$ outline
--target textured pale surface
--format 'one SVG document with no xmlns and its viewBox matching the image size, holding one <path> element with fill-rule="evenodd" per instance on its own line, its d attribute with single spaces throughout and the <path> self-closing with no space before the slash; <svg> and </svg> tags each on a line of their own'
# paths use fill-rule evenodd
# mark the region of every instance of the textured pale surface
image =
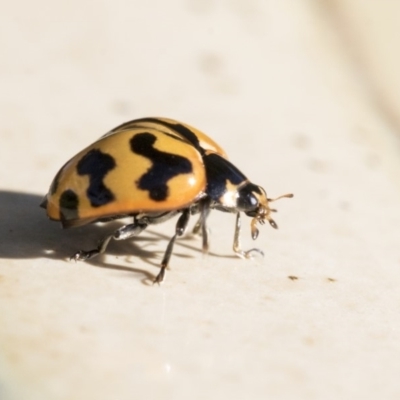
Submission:
<svg viewBox="0 0 400 400">
<path fill-rule="evenodd" d="M 400 395 L 400 234 L 399 95 L 399 66 L 397 8 L 393 2 L 332 1 L 328 2 L 239 0 L 219 2 L 211 0 L 131 1 L 41 1 L 4 3 L 0 17 L 0 102 L 2 111 L 0 189 L 0 400 L 133 399 L 398 399 Z M 65 259 L 80 247 L 88 248 L 117 224 L 64 231 L 48 220 L 38 206 L 56 171 L 69 157 L 122 121 L 149 115 L 162 115 L 180 119 L 205 131 L 220 143 L 238 167 L 272 196 L 294 191 L 295 199 L 277 202 L 279 232 L 263 226 L 256 244 L 266 252 L 263 260 L 245 261 L 231 257 L 234 217 L 215 212 L 210 219 L 212 246 L 211 255 L 202 258 L 199 238 L 188 238 L 178 242 L 164 286 L 149 287 L 174 225 L 161 225 L 131 243 L 113 243 L 106 257 L 89 263 L 72 264 Z M 250 248 L 248 221 L 244 219 L 243 245 Z"/>
</svg>

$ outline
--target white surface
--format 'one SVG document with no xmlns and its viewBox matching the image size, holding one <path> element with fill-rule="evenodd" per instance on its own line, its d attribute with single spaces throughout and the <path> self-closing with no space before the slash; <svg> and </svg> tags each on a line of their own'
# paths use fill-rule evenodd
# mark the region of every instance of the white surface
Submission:
<svg viewBox="0 0 400 400">
<path fill-rule="evenodd" d="M 352 59 L 354 47 L 368 55 L 362 61 L 367 62 L 379 46 L 383 72 L 386 59 L 378 35 L 368 48 L 368 33 L 349 38 L 349 26 L 362 33 L 364 15 L 377 31 L 385 24 L 388 7 L 362 10 L 340 1 L 330 2 L 331 7 L 315 6 L 314 2 L 212 1 L 176 1 L 53 2 L 45 1 L 5 4 L 0 18 L 2 138 L 0 180 L 1 241 L 0 250 L 0 400 L 93 399 L 334 399 L 398 399 L 400 395 L 400 327 L 399 182 L 400 168 L 394 95 L 389 80 L 382 91 L 365 66 Z M 233 162 L 254 182 L 263 186 L 271 197 L 287 192 L 295 192 L 295 199 L 277 202 L 279 232 L 263 226 L 256 244 L 266 252 L 263 260 L 245 261 L 231 257 L 234 217 L 215 212 L 210 216 L 212 254 L 202 257 L 199 239 L 189 238 L 178 241 L 164 286 L 152 287 L 147 284 L 155 275 L 174 224 L 166 224 L 150 230 L 131 243 L 113 243 L 106 257 L 89 263 L 72 263 L 65 261 L 77 248 L 88 248 L 115 225 L 92 226 L 66 231 L 48 220 L 38 206 L 57 170 L 68 158 L 108 130 L 126 120 L 151 114 L 178 118 L 207 132 L 225 148 Z M 243 243 L 246 248 L 254 245 L 249 236 L 248 219 L 244 219 Z M 388 114 L 374 96 L 378 92 L 392 108 Z"/>
</svg>

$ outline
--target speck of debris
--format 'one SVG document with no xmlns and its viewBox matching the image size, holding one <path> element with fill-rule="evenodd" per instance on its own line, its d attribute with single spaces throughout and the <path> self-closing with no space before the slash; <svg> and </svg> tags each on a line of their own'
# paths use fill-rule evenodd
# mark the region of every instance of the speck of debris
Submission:
<svg viewBox="0 0 400 400">
<path fill-rule="evenodd" d="M 330 282 L 336 282 L 336 279 L 334 278 L 327 277 L 329 278 L 326 279 Z"/>
<path fill-rule="evenodd" d="M 287 277 L 289 278 L 289 279 L 293 281 L 300 279 L 296 276 L 293 276 L 291 275 Z"/>
</svg>

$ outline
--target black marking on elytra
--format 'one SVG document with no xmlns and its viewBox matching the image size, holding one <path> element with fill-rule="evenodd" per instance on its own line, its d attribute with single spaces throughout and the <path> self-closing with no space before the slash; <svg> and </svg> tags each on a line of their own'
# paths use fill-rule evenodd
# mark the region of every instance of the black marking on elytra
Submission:
<svg viewBox="0 0 400 400">
<path fill-rule="evenodd" d="M 191 143 L 190 143 L 184 138 L 171 133 L 166 131 L 161 131 L 160 129 L 160 132 L 167 136 L 168 136 L 174 139 L 187 144 L 193 144 Z"/>
<path fill-rule="evenodd" d="M 50 195 L 51 195 L 55 194 L 58 188 L 60 178 L 64 168 L 63 166 L 58 172 L 52 182 L 49 191 Z"/>
<path fill-rule="evenodd" d="M 79 200 L 78 195 L 72 190 L 69 189 L 64 191 L 61 195 L 59 200 L 60 218 L 62 220 L 72 220 L 80 218 L 78 214 Z"/>
<path fill-rule="evenodd" d="M 98 207 L 112 202 L 115 198 L 112 192 L 105 185 L 103 181 L 105 177 L 110 171 L 116 167 L 116 163 L 113 157 L 108 154 L 106 154 L 97 149 L 93 149 L 84 155 L 84 157 L 79 162 L 77 166 L 78 175 L 89 175 L 89 186 L 86 192 L 90 202 L 93 207 Z"/>
<path fill-rule="evenodd" d="M 204 156 L 205 152 L 201 147 L 198 139 L 196 135 L 189 129 L 183 125 L 179 123 L 175 124 L 172 124 L 164 122 L 162 123 L 166 125 L 177 132 L 184 137 L 199 151 L 202 156 Z"/>
<path fill-rule="evenodd" d="M 222 195 L 226 192 L 226 181 L 229 180 L 232 184 L 237 185 L 248 180 L 234 165 L 224 158 L 215 153 L 211 153 L 203 157 L 206 173 L 207 182 L 206 191 L 207 195 L 213 200 L 218 201 Z"/>
<path fill-rule="evenodd" d="M 200 143 L 196 135 L 188 128 L 182 124 L 178 123 L 172 123 L 165 121 L 161 119 L 153 118 L 141 118 L 143 119 L 138 119 L 122 125 L 116 129 L 125 127 L 123 126 L 131 123 L 148 122 L 153 123 L 164 126 L 176 132 L 180 135 L 195 147 L 199 151 L 201 155 L 205 155 L 205 151 L 201 148 Z M 178 138 L 167 133 L 168 132 L 162 132 L 176 139 Z"/>
<path fill-rule="evenodd" d="M 145 132 L 133 136 L 130 141 L 130 145 L 132 152 L 143 156 L 147 158 L 152 162 L 152 166 L 148 170 L 139 180 L 135 182 L 139 189 L 149 191 L 150 198 L 155 201 L 164 201 L 169 195 L 168 181 L 172 178 L 181 174 L 191 173 L 193 171 L 191 161 L 184 157 L 174 154 L 163 152 L 153 147 L 156 141 L 156 137 L 152 133 Z"/>
</svg>

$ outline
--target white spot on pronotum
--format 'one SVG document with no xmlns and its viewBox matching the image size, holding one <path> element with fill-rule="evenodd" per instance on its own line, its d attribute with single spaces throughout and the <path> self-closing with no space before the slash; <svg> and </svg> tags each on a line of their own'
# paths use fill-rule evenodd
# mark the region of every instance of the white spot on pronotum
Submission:
<svg viewBox="0 0 400 400">
<path fill-rule="evenodd" d="M 232 208 L 235 208 L 236 206 L 237 193 L 236 193 L 232 191 L 227 191 L 221 198 L 221 202 L 224 206 Z"/>
<path fill-rule="evenodd" d="M 231 208 L 236 208 L 237 204 L 238 194 L 237 186 L 233 185 L 228 179 L 226 182 L 226 191 L 220 199 L 220 203 L 225 206 Z"/>
</svg>

